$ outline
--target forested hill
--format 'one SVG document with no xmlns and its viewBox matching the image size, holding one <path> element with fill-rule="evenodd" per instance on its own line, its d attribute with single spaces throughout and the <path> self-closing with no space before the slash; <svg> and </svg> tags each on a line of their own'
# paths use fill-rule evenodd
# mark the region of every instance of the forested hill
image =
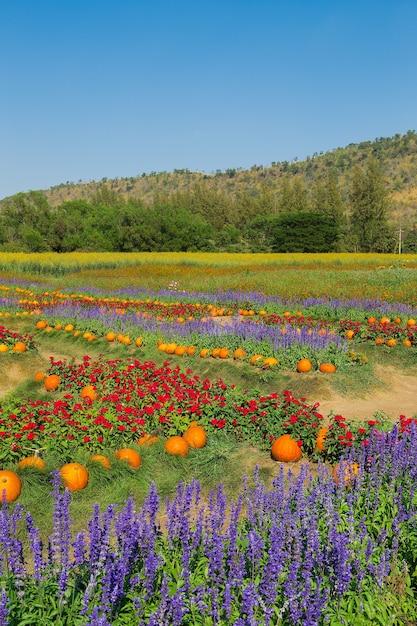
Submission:
<svg viewBox="0 0 417 626">
<path fill-rule="evenodd" d="M 294 160 L 253 166 L 249 169 L 229 169 L 208 174 L 186 170 L 143 173 L 137 176 L 86 182 L 67 182 L 49 189 L 17 194 L 0 201 L 0 250 L 67 251 L 80 249 L 125 251 L 136 250 L 181 250 L 194 249 L 244 251 L 329 251 L 333 250 L 360 251 L 394 251 L 404 243 L 403 251 L 417 252 L 417 133 L 410 130 L 406 134 L 353 144 L 324 153 L 315 153 L 302 161 Z M 295 234 L 292 243 L 288 239 L 288 232 Z M 318 241 L 318 232 L 324 236 Z"/>
<path fill-rule="evenodd" d="M 295 158 L 291 161 L 274 162 L 269 165 L 253 165 L 248 171 L 241 168 L 221 170 L 208 174 L 186 170 L 175 170 L 171 172 L 157 172 L 143 173 L 135 177 L 117 178 L 86 182 L 68 182 L 55 186 L 44 192 L 51 206 L 57 206 L 66 200 L 83 198 L 89 200 L 102 189 L 104 183 L 110 191 L 125 199 L 133 198 L 152 203 L 161 195 L 185 192 L 196 186 L 200 188 L 214 189 L 221 195 L 236 197 L 245 193 L 255 196 L 270 194 L 274 202 L 278 203 L 284 180 L 299 178 L 307 188 L 311 186 L 312 181 L 324 181 L 330 169 L 336 173 L 342 197 L 349 193 L 349 182 L 355 165 L 362 165 L 369 157 L 374 157 L 379 161 L 396 205 L 400 207 L 417 209 L 417 133 L 409 130 L 406 134 L 353 144 L 324 153 L 315 153 L 302 162 Z"/>
</svg>

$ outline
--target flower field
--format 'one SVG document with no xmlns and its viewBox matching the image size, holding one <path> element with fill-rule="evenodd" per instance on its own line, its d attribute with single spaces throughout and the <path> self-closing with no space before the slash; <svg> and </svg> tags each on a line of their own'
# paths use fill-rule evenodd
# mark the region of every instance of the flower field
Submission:
<svg viewBox="0 0 417 626">
<path fill-rule="evenodd" d="M 0 255 L 0 372 L 5 382 L 15 376 L 15 385 L 0 395 L 0 485 L 4 489 L 0 519 L 0 625 L 36 624 L 267 625 L 415 624 L 417 620 L 417 460 L 415 456 L 417 412 L 396 415 L 372 414 L 365 420 L 349 420 L 339 414 L 322 415 L 319 402 L 307 401 L 315 387 L 345 383 L 356 389 L 372 379 L 376 363 L 393 363 L 417 374 L 417 291 L 413 256 L 400 266 L 391 258 L 357 255 L 233 255 L 207 259 L 204 255 L 129 255 L 84 256 L 55 260 L 37 255 Z M 256 453 L 257 464 L 246 463 L 245 473 L 234 468 L 240 453 Z"/>
</svg>

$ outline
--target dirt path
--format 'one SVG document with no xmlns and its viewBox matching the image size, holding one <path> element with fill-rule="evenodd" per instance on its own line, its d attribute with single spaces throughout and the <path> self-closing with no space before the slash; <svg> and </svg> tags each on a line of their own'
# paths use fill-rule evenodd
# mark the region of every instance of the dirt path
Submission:
<svg viewBox="0 0 417 626">
<path fill-rule="evenodd" d="M 348 419 L 371 419 L 376 412 L 382 412 L 394 422 L 398 420 L 400 413 L 409 417 L 417 415 L 417 377 L 403 374 L 394 368 L 376 366 L 377 377 L 384 382 L 384 387 L 364 397 L 346 396 L 334 394 L 329 398 L 324 399 L 316 398 L 320 405 L 319 411 L 326 416 L 331 412 L 342 415 Z"/>
</svg>

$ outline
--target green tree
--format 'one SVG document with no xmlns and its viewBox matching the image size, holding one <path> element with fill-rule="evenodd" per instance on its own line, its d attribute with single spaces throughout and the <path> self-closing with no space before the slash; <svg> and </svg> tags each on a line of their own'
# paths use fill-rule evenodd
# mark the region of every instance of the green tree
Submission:
<svg viewBox="0 0 417 626">
<path fill-rule="evenodd" d="M 382 172 L 376 159 L 370 158 L 364 170 L 359 166 L 354 167 L 350 196 L 350 224 L 353 237 L 357 242 L 357 249 L 361 252 L 388 252 L 392 251 L 394 239 L 393 229 L 389 227 L 387 216 L 390 206 L 389 193 L 384 181 Z"/>
<path fill-rule="evenodd" d="M 275 222 L 271 229 L 273 240 L 273 250 L 276 252 L 332 252 L 336 250 L 339 233 L 338 227 L 334 220 L 318 213 L 310 212 L 295 212 L 281 215 L 275 218 Z"/>
</svg>

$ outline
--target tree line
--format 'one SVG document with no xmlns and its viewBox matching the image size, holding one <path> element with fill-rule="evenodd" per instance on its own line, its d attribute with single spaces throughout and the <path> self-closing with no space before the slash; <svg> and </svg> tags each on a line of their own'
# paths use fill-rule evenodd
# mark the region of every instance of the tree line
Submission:
<svg viewBox="0 0 417 626">
<path fill-rule="evenodd" d="M 5 200 L 0 209 L 0 250 L 6 251 L 43 252 L 102 251 L 117 252 L 150 251 L 310 252 L 395 252 L 399 243 L 395 228 L 390 223 L 390 192 L 377 159 L 371 157 L 363 166 L 355 165 L 347 193 L 340 188 L 335 170 L 330 168 L 325 178 L 313 181 L 308 188 L 302 178 L 284 177 L 278 198 L 266 185 L 255 193 L 246 190 L 234 195 L 199 182 L 170 194 L 155 192 L 152 202 L 133 198 L 123 199 L 104 182 L 89 199 L 68 200 L 55 207 L 50 206 L 44 193 L 39 191 L 20 193 Z M 402 252 L 417 252 L 417 232 L 411 230 L 402 243 Z"/>
</svg>

